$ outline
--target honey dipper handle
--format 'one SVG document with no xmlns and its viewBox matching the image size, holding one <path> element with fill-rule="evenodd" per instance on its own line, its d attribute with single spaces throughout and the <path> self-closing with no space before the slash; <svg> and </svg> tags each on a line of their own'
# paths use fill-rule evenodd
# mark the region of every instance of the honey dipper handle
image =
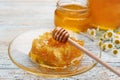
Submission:
<svg viewBox="0 0 120 80">
<path fill-rule="evenodd" d="M 120 76 L 120 72 L 115 69 L 111 66 L 105 62 L 101 60 L 101 59 L 91 52 L 89 51 L 85 48 L 81 46 L 74 41 L 69 38 L 68 37 L 68 42 L 72 44 L 74 46 L 80 50 L 84 52 L 90 57 L 97 61 L 99 63 L 104 66 L 108 69 L 111 70 L 111 71 L 119 76 Z"/>
</svg>

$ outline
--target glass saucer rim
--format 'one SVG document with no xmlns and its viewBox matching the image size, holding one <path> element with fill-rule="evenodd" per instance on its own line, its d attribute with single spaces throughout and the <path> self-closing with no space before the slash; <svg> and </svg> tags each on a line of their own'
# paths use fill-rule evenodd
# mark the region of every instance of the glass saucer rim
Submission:
<svg viewBox="0 0 120 80">
<path fill-rule="evenodd" d="M 9 43 L 8 50 L 8 55 L 10 59 L 15 65 L 21 69 L 33 74 L 37 75 L 37 76 L 50 77 L 55 77 L 59 78 L 66 77 L 73 76 L 84 73 L 90 70 L 96 66 L 98 62 L 93 63 L 93 65 L 90 65 L 92 66 L 88 69 L 84 71 L 75 73 L 74 74 L 60 75 L 48 74 L 35 72 L 34 70 L 30 69 L 27 67 L 18 63 L 12 58 L 10 50 L 11 48 L 11 46 L 15 39 L 16 39 L 21 35 L 27 32 L 24 32 L 20 34 L 13 38 L 13 40 Z M 100 58 L 101 56 L 101 52 L 99 56 Z M 34 30 L 29 30 L 31 31 L 26 31 L 29 32 Z M 35 30 L 37 30 L 36 28 Z"/>
</svg>

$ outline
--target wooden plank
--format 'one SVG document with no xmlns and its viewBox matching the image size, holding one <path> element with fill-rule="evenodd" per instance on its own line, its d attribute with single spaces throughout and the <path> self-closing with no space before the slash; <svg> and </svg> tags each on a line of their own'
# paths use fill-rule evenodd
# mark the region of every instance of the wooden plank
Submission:
<svg viewBox="0 0 120 80">
<path fill-rule="evenodd" d="M 35 76 L 20 69 L 15 65 L 12 63 L 8 56 L 8 46 L 10 42 L 14 37 L 23 32 L 35 29 L 39 29 L 43 27 L 49 28 L 52 27 L 54 28 L 54 11 L 56 7 L 56 4 L 57 0 L 0 0 L 0 80 L 120 80 L 120 78 L 105 68 L 104 68 L 99 64 L 93 69 L 91 71 L 81 75 L 58 79 L 59 78 L 52 78 L 54 79 L 48 78 L 44 78 L 36 76 Z M 120 70 L 120 56 L 116 57 L 114 57 L 106 53 L 103 53 L 102 55 L 102 59 L 107 62 L 111 65 L 115 67 L 116 67 L 116 69 Z M 97 73 L 97 77 L 96 75 Z"/>
<path fill-rule="evenodd" d="M 116 76 L 113 75 L 113 74 L 106 70 L 107 69 L 97 67 L 97 68 L 92 69 L 91 71 L 86 73 L 70 77 L 66 78 L 54 78 L 44 77 L 36 76 L 20 69 L 3 69 L 1 70 L 0 68 L 0 80 L 120 80 L 120 78 Z"/>
</svg>

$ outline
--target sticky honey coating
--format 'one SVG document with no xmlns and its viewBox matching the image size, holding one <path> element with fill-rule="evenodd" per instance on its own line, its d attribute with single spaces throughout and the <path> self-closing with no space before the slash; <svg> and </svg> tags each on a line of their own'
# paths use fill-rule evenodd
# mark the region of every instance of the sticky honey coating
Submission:
<svg viewBox="0 0 120 80">
<path fill-rule="evenodd" d="M 63 43 L 61 43 L 57 41 L 52 38 L 52 32 L 47 32 L 37 38 L 33 40 L 32 46 L 31 50 L 29 54 L 30 58 L 35 62 L 41 65 L 43 64 L 48 66 L 55 67 L 63 67 L 71 65 L 71 64 L 78 65 L 81 60 L 83 56 L 83 53 L 75 47 L 68 43 L 69 42 Z M 80 40 L 76 40 L 75 38 L 71 38 L 79 44 L 83 46 L 84 44 L 84 42 Z"/>
</svg>

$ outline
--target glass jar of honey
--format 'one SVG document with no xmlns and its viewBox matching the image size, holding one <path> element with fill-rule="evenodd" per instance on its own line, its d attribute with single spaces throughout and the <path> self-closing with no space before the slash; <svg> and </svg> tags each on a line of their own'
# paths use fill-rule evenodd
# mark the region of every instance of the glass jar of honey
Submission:
<svg viewBox="0 0 120 80">
<path fill-rule="evenodd" d="M 89 10 L 88 1 L 86 0 L 59 0 L 57 3 L 57 7 L 55 11 L 54 22 L 54 23 L 56 27 L 60 26 L 58 27 L 62 27 L 64 28 L 72 31 L 78 33 L 82 31 L 82 32 L 86 31 L 89 26 L 90 20 L 89 15 L 90 17 Z"/>
<path fill-rule="evenodd" d="M 114 30 L 118 28 L 120 28 L 120 0 L 89 0 L 90 12 L 92 20 L 93 25 L 102 29 L 105 30 L 111 29 Z"/>
</svg>

